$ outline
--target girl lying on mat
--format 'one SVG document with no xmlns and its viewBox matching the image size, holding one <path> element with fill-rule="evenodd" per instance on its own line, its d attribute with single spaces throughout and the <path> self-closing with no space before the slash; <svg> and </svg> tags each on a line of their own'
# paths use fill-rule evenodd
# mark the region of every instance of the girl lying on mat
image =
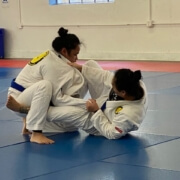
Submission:
<svg viewBox="0 0 180 180">
<path fill-rule="evenodd" d="M 85 131 L 90 134 L 99 136 L 103 136 L 109 139 L 116 139 L 120 138 L 130 132 L 138 129 L 144 118 L 146 113 L 148 104 L 147 93 L 145 85 L 141 79 L 142 78 L 140 70 L 134 72 L 129 69 L 120 69 L 113 73 L 102 69 L 95 61 L 91 60 L 82 65 L 75 63 L 67 63 L 71 66 L 76 68 L 80 71 L 87 82 L 90 95 L 92 99 L 87 100 L 86 105 L 86 109 L 79 106 L 50 106 L 47 113 L 47 119 L 44 125 L 43 132 L 65 132 L 75 130 L 79 128 Z M 14 111 L 20 112 L 20 108 L 28 108 L 17 102 L 11 97 L 8 98 L 7 105 L 8 108 Z"/>
</svg>

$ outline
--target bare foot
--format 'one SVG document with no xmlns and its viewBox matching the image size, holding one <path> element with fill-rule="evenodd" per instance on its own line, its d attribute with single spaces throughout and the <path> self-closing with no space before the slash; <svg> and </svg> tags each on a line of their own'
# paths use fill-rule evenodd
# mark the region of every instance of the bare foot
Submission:
<svg viewBox="0 0 180 180">
<path fill-rule="evenodd" d="M 35 132 L 33 132 L 31 137 L 30 141 L 33 142 L 40 144 L 53 144 L 54 142 L 54 141 L 46 137 L 41 133 Z"/>
<path fill-rule="evenodd" d="M 23 123 L 22 134 L 25 135 L 32 134 L 32 132 L 27 129 L 26 126 L 26 118 L 23 118 Z"/>
<path fill-rule="evenodd" d="M 21 107 L 21 106 L 12 96 L 8 96 L 7 102 L 6 103 L 6 107 L 11 110 L 17 112 L 19 112 Z"/>
<path fill-rule="evenodd" d="M 21 113 L 28 114 L 28 113 L 30 109 L 30 107 L 23 106 L 23 105 L 19 103 L 11 96 L 9 96 L 7 100 L 6 107 L 13 111 Z"/>
</svg>

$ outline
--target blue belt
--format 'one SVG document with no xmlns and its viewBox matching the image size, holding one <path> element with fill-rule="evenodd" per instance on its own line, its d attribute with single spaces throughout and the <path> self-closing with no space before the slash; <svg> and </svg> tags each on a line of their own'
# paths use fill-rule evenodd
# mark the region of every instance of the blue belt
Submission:
<svg viewBox="0 0 180 180">
<path fill-rule="evenodd" d="M 26 89 L 24 87 L 15 82 L 15 79 L 13 79 L 11 83 L 11 87 L 21 92 L 22 92 Z"/>
</svg>

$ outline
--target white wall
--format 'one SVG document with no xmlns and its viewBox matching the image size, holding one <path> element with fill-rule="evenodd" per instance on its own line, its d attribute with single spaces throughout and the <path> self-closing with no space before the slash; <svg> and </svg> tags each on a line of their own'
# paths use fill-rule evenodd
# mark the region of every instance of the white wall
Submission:
<svg viewBox="0 0 180 180">
<path fill-rule="evenodd" d="M 70 30 L 68 32 L 77 34 L 80 39 L 84 44 L 78 57 L 81 59 L 114 60 L 148 60 L 171 61 L 180 61 L 180 13 L 179 9 L 180 5 L 180 0 L 115 0 L 115 3 L 109 4 L 83 5 L 67 5 L 51 6 L 48 4 L 48 0 L 9 0 L 9 3 L 4 4 L 0 1 L 0 28 L 4 28 L 6 32 L 5 37 L 5 54 L 6 58 L 30 58 L 37 55 L 43 51 L 51 47 L 51 42 L 57 34 L 59 27 L 63 26 Z"/>
</svg>

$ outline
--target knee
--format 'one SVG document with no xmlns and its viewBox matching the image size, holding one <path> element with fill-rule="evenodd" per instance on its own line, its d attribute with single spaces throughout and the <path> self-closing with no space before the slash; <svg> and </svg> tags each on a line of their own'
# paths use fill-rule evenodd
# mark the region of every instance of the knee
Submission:
<svg viewBox="0 0 180 180">
<path fill-rule="evenodd" d="M 87 61 L 84 65 L 91 67 L 98 68 L 100 68 L 100 65 L 94 60 L 91 60 Z"/>
<path fill-rule="evenodd" d="M 46 80 L 42 80 L 40 84 L 40 85 L 43 90 L 44 91 L 50 94 L 52 94 L 52 86 L 51 82 L 50 82 Z"/>
</svg>

